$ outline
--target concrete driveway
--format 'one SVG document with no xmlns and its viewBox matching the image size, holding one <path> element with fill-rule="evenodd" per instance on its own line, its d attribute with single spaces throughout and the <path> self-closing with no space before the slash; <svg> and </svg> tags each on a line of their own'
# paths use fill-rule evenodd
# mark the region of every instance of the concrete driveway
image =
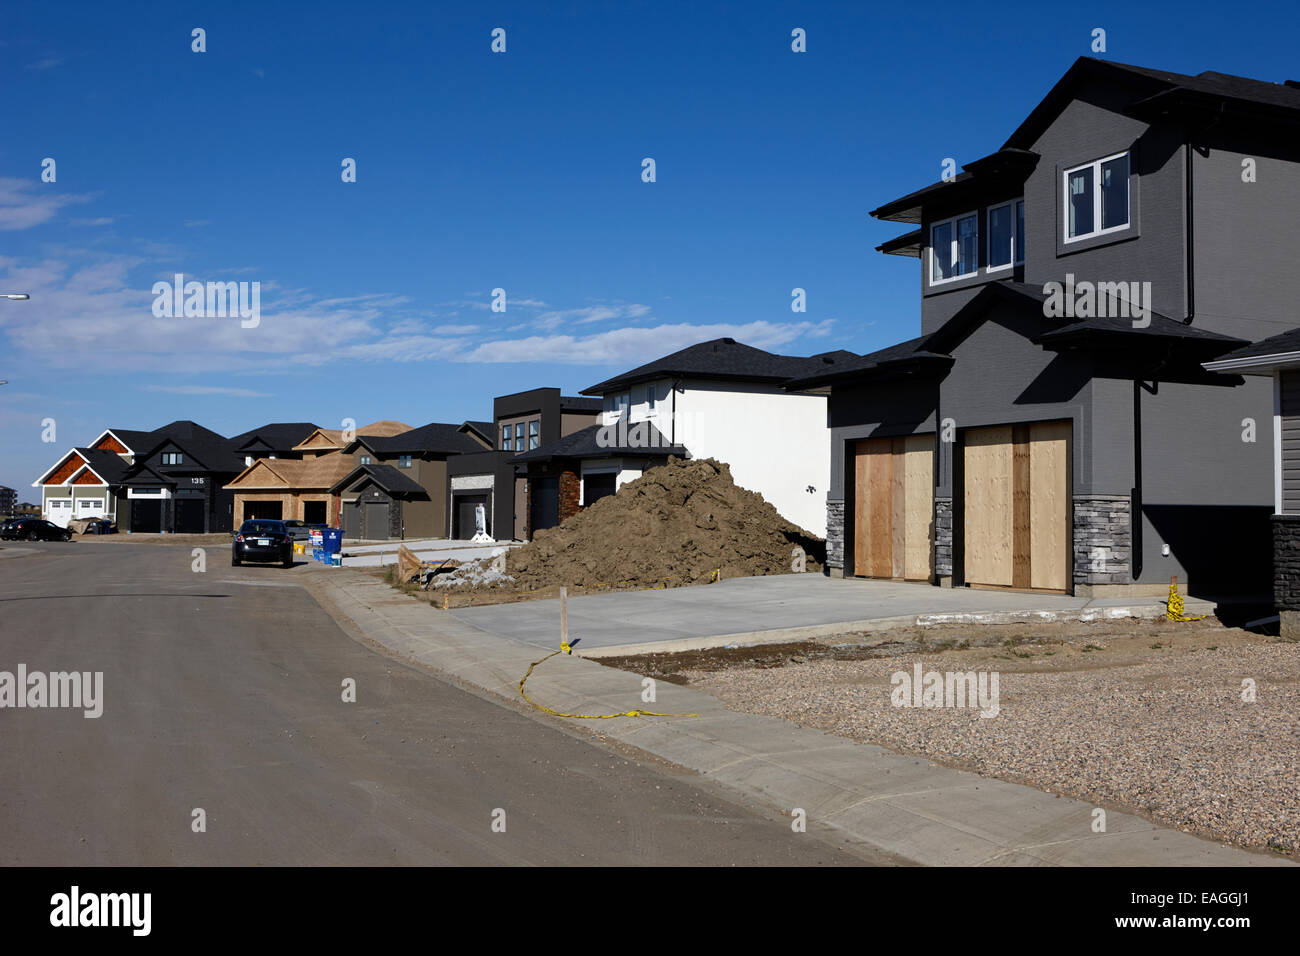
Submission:
<svg viewBox="0 0 1300 956">
<path fill-rule="evenodd" d="M 801 639 L 895 621 L 928 613 L 1077 612 L 1087 609 L 1134 609 L 1162 614 L 1164 601 L 1154 598 L 1091 598 L 966 588 L 941 588 L 923 584 L 793 574 L 725 580 L 717 584 L 660 590 L 614 592 L 569 598 L 568 616 L 570 638 L 582 642 L 574 649 L 583 654 L 595 649 L 657 644 L 663 650 L 709 646 L 734 641 Z M 551 649 L 559 645 L 559 600 L 546 600 L 449 610 L 460 620 L 499 635 Z M 1188 601 L 1189 611 L 1199 603 Z"/>
</svg>

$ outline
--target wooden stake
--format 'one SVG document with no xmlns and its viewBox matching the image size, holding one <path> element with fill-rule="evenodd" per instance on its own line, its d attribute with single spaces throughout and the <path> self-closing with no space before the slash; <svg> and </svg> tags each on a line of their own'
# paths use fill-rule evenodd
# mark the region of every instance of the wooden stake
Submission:
<svg viewBox="0 0 1300 956">
<path fill-rule="evenodd" d="M 568 645 L 567 605 L 567 587 L 563 586 L 560 589 L 561 640 L 562 643 Z"/>
</svg>

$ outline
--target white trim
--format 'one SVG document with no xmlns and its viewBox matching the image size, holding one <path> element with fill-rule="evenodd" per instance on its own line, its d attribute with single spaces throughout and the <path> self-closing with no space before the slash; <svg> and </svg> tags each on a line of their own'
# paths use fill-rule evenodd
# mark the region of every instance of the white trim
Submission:
<svg viewBox="0 0 1300 956">
<path fill-rule="evenodd" d="M 110 435 L 121 445 L 127 449 L 126 454 L 133 458 L 135 454 L 134 450 L 123 440 L 110 429 L 106 429 L 88 446 L 94 448 L 105 436 Z M 113 452 L 120 455 L 123 453 Z"/>
<path fill-rule="evenodd" d="M 978 259 L 980 247 L 979 208 L 972 211 L 930 223 L 926 247 L 929 251 L 929 286 L 946 284 L 978 276 L 980 271 Z M 976 260 L 973 271 L 935 280 L 935 253 L 933 244 L 935 228 L 951 223 L 953 227 L 953 236 L 951 243 L 949 265 L 953 265 L 956 261 L 959 241 L 958 237 L 957 222 L 972 216 L 976 218 L 975 247 Z"/>
<path fill-rule="evenodd" d="M 1132 223 L 1132 193 L 1131 184 L 1132 172 L 1130 151 L 1126 150 L 1115 154 L 1065 169 L 1062 174 L 1063 243 L 1067 244 L 1116 233 L 1130 228 Z M 1101 165 L 1122 157 L 1129 157 L 1128 170 L 1125 183 L 1126 195 L 1126 222 L 1122 225 L 1102 228 L 1102 204 Z M 1090 168 L 1094 169 L 1093 182 L 1093 223 L 1095 228 L 1090 232 L 1074 236 L 1069 236 L 1069 178 L 1071 174 Z"/>
<path fill-rule="evenodd" d="M 1282 446 L 1281 384 L 1281 376 L 1280 372 L 1275 371 L 1273 375 L 1273 460 L 1274 496 L 1275 514 L 1283 514 Z"/>
<path fill-rule="evenodd" d="M 55 465 L 52 466 L 35 481 L 32 483 L 32 487 L 42 487 L 46 485 L 45 479 L 62 465 L 65 463 L 69 455 L 76 455 L 83 463 L 88 464 L 87 460 L 81 454 L 74 446 L 56 461 Z M 67 481 L 60 483 L 65 485 Z"/>
<path fill-rule="evenodd" d="M 986 240 L 985 244 L 986 266 L 984 270 L 986 274 L 1000 273 L 1013 269 L 1024 264 L 1023 252 L 1024 248 L 1023 237 L 1020 236 L 1019 221 L 1016 208 L 1018 204 L 1023 205 L 1024 198 L 1020 197 L 986 207 L 985 212 Z M 1006 207 L 1011 209 L 1011 237 L 1013 253 L 1010 261 L 1006 264 L 994 266 L 993 263 L 991 216 L 992 212 Z"/>
</svg>

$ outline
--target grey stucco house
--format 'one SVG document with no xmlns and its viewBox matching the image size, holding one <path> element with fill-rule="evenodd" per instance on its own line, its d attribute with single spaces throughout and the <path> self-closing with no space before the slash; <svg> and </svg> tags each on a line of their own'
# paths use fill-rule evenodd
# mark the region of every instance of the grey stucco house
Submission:
<svg viewBox="0 0 1300 956">
<path fill-rule="evenodd" d="M 1300 83 L 1277 84 L 1211 72 L 1188 76 L 1085 58 L 1078 60 L 995 153 L 965 165 L 961 173 L 878 207 L 872 216 L 914 227 L 877 249 L 920 260 L 921 335 L 787 386 L 827 393 L 832 440 L 827 559 L 832 573 L 1086 594 L 1165 592 L 1172 574 L 1198 595 L 1262 594 L 1270 590 L 1269 520 L 1273 507 L 1268 428 L 1275 400 L 1268 381 L 1202 366 L 1227 352 L 1295 325 L 1292 256 L 1282 241 L 1300 217 Z"/>
</svg>

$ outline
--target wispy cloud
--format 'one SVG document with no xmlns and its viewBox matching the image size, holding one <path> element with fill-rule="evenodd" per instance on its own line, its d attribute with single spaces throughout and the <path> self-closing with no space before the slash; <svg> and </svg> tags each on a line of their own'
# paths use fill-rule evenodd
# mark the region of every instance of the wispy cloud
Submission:
<svg viewBox="0 0 1300 956">
<path fill-rule="evenodd" d="M 43 71 L 55 68 L 61 65 L 65 62 L 65 57 L 54 55 L 49 55 L 38 60 L 28 65 L 28 69 L 36 71 Z"/>
<path fill-rule="evenodd" d="M 229 387 L 184 385 L 173 386 L 155 385 L 146 385 L 141 388 L 146 391 L 183 395 L 218 395 L 234 397 L 261 398 L 272 397 L 271 393 L 259 392 L 247 389 Z"/>
<path fill-rule="evenodd" d="M 89 201 L 91 196 L 56 192 L 54 184 L 39 183 L 29 180 L 14 178 L 0 178 L 0 230 L 23 230 L 51 220 L 64 206 Z"/>
</svg>

